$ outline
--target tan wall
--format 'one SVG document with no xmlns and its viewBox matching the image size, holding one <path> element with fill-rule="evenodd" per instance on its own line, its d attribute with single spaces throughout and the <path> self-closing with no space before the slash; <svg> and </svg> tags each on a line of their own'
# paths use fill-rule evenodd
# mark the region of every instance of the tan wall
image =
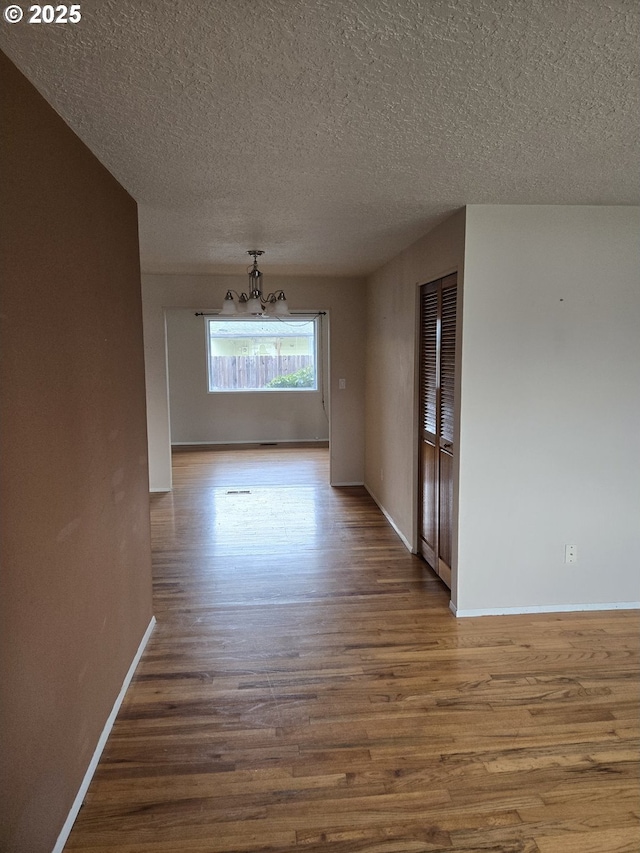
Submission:
<svg viewBox="0 0 640 853">
<path fill-rule="evenodd" d="M 0 649 L 1 731 L 0 849 L 9 853 L 50 853 L 66 819 L 119 690 L 151 618 L 150 557 L 144 382 L 136 205 L 4 55 L 0 55 L 2 86 L 2 203 L 0 215 L 2 287 L 2 408 Z"/>
<path fill-rule="evenodd" d="M 417 542 L 417 362 L 417 343 L 419 286 L 455 270 L 459 272 L 459 292 L 462 293 L 464 254 L 465 213 L 462 209 L 393 259 L 369 278 L 367 289 L 366 433 L 365 484 L 411 549 L 415 550 Z"/>
</svg>

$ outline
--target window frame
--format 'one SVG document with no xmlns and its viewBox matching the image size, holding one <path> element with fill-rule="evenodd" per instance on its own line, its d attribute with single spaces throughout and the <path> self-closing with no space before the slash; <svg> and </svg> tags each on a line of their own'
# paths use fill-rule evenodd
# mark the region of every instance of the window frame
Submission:
<svg viewBox="0 0 640 853">
<path fill-rule="evenodd" d="M 289 393 L 291 392 L 322 393 L 322 383 L 321 344 L 322 327 L 319 322 L 320 314 L 310 312 L 287 317 L 262 316 L 221 316 L 220 314 L 204 316 L 206 371 L 207 394 L 271 394 L 279 392 Z M 227 323 L 238 322 L 280 324 L 286 325 L 290 322 L 313 322 L 313 343 L 314 377 L 315 383 L 314 387 L 268 388 L 250 388 L 220 389 L 212 388 L 211 364 L 210 323 Z"/>
</svg>

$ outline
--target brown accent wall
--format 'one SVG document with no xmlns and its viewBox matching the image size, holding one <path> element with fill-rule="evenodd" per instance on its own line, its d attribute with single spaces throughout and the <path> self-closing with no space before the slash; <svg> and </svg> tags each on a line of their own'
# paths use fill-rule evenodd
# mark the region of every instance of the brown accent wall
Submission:
<svg viewBox="0 0 640 853">
<path fill-rule="evenodd" d="M 152 615 L 144 375 L 136 204 L 7 58 L 0 53 L 2 137 L 0 153 L 1 394 L 0 541 L 0 697 L 2 717 L 0 735 L 0 849 L 6 853 L 50 853 L 67 817 L 110 711 Z"/>
</svg>

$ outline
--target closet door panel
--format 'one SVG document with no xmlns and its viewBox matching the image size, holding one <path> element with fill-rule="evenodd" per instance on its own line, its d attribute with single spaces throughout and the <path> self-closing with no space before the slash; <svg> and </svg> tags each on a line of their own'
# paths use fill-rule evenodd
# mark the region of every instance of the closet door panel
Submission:
<svg viewBox="0 0 640 853">
<path fill-rule="evenodd" d="M 430 565 L 436 566 L 436 527 L 438 490 L 437 471 L 437 449 L 435 443 L 422 439 L 421 444 L 421 469 L 422 473 L 421 482 L 422 486 L 421 499 L 421 524 L 420 537 L 421 553 Z"/>
<path fill-rule="evenodd" d="M 443 281 L 441 301 L 440 364 L 440 403 L 438 420 L 439 434 L 442 444 L 447 443 L 452 445 L 454 437 L 455 395 L 455 362 L 456 340 L 456 310 L 457 292 L 455 277 L 449 277 Z"/>
<path fill-rule="evenodd" d="M 419 382 L 420 394 L 419 411 L 420 447 L 419 536 L 420 550 L 425 559 L 448 586 L 451 586 L 451 568 L 454 531 L 453 508 L 453 473 L 455 414 L 455 382 L 457 275 L 453 274 L 423 286 L 420 292 L 420 342 L 419 349 L 420 367 Z"/>
<path fill-rule="evenodd" d="M 421 296 L 420 360 L 420 409 L 421 431 L 423 436 L 435 436 L 437 431 L 437 347 L 438 293 L 436 289 L 428 290 L 424 289 Z"/>
<path fill-rule="evenodd" d="M 419 408 L 420 430 L 420 475 L 421 487 L 419 495 L 419 539 L 420 551 L 427 562 L 435 568 L 437 562 L 437 504 L 438 496 L 437 473 L 437 455 L 438 451 L 437 438 L 437 345 L 438 323 L 438 292 L 435 287 L 421 289 L 420 338 L 420 389 Z"/>
<path fill-rule="evenodd" d="M 452 557 L 453 523 L 453 456 L 449 453 L 440 451 L 439 478 L 439 527 L 438 545 L 439 567 L 443 561 L 450 572 Z"/>
</svg>

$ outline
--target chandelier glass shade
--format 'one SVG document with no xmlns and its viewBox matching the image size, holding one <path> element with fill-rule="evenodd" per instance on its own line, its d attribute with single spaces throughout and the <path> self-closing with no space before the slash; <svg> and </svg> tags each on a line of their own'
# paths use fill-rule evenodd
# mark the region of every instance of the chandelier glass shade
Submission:
<svg viewBox="0 0 640 853">
<path fill-rule="evenodd" d="M 224 299 L 220 314 L 227 315 L 276 316 L 288 316 L 289 312 L 286 296 L 283 290 L 279 290 L 263 295 L 261 284 L 262 273 L 258 267 L 258 258 L 265 253 L 261 250 L 248 250 L 248 254 L 253 257 L 253 264 L 248 268 L 249 282 L 248 292 L 238 293 L 233 290 L 228 290 Z"/>
</svg>

